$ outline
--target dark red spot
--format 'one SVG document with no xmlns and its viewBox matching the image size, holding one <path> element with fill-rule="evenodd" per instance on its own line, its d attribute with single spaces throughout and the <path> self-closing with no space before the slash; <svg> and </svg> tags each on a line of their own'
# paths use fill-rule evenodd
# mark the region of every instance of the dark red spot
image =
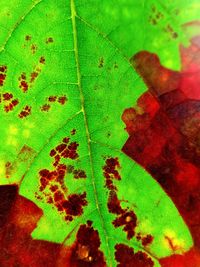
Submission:
<svg viewBox="0 0 200 267">
<path fill-rule="evenodd" d="M 4 82 L 6 78 L 7 67 L 5 66 L 0 66 L 0 86 L 3 86 L 4 84 Z"/>
<path fill-rule="evenodd" d="M 31 77 L 30 82 L 33 83 L 38 76 L 39 74 L 39 72 L 35 71 L 31 73 Z"/>
<path fill-rule="evenodd" d="M 42 111 L 46 112 L 50 110 L 50 105 L 49 104 L 45 104 L 41 107 L 41 111 Z"/>
<path fill-rule="evenodd" d="M 118 170 L 120 167 L 119 163 L 118 158 L 108 158 L 107 157 L 105 166 L 103 166 L 103 171 L 104 176 L 106 179 L 106 185 L 108 189 L 112 190 L 116 190 L 116 188 L 113 183 L 113 179 L 120 180 L 121 178 L 120 174 L 119 174 Z"/>
<path fill-rule="evenodd" d="M 31 107 L 29 106 L 25 106 L 22 111 L 18 114 L 18 117 L 22 119 L 30 115 L 31 113 Z"/>
<path fill-rule="evenodd" d="M 40 183 L 39 188 L 40 194 L 36 194 L 37 199 L 45 199 L 49 204 L 53 204 L 60 213 L 65 213 L 65 218 L 69 218 L 69 221 L 73 220 L 73 217 L 81 215 L 83 212 L 83 207 L 87 205 L 86 194 L 85 192 L 81 194 L 72 194 L 68 195 L 68 190 L 65 184 L 64 180 L 67 173 L 69 173 L 70 167 L 69 168 L 64 164 L 60 163 L 63 158 L 68 158 L 73 160 L 78 158 L 77 147 L 78 149 L 78 144 L 75 142 L 70 142 L 70 137 L 65 137 L 62 142 L 50 151 L 50 157 L 52 157 L 54 161 L 52 162 L 53 170 L 43 169 L 39 171 Z M 86 178 L 86 173 L 82 170 L 75 170 L 74 168 L 70 170 L 76 177 L 76 179 L 81 178 Z M 51 201 L 48 200 L 51 199 Z"/>
<path fill-rule="evenodd" d="M 14 96 L 10 93 L 4 93 L 3 95 L 3 99 L 4 101 L 8 101 L 12 99 L 13 97 Z"/>
<path fill-rule="evenodd" d="M 26 79 L 26 74 L 24 73 L 23 72 L 19 78 L 20 84 L 19 83 L 19 88 L 21 88 L 21 89 L 24 93 L 28 91 L 29 87 Z"/>
<path fill-rule="evenodd" d="M 71 135 L 75 135 L 76 133 L 76 129 L 72 129 L 71 131 Z"/>
<path fill-rule="evenodd" d="M 147 246 L 151 244 L 153 241 L 153 236 L 149 235 L 148 235 L 142 238 L 142 244 L 143 246 Z"/>
<path fill-rule="evenodd" d="M 133 211 L 127 211 L 125 212 L 124 212 L 113 221 L 113 225 L 116 227 L 124 226 L 123 227 L 123 229 L 126 233 L 127 231 L 127 239 L 131 239 L 135 234 L 135 230 L 137 223 L 137 218 Z"/>
<path fill-rule="evenodd" d="M 106 267 L 106 263 L 102 251 L 101 252 L 99 248 L 100 246 L 100 240 L 99 236 L 98 231 L 93 228 L 90 222 L 89 224 L 85 225 L 81 225 L 79 229 L 77 234 L 75 243 L 73 245 L 69 254 L 68 265 L 68 266 L 75 267 Z"/>
<path fill-rule="evenodd" d="M 48 99 L 49 102 L 55 102 L 57 99 L 57 97 L 55 96 L 50 96 Z"/>
<path fill-rule="evenodd" d="M 75 180 L 76 179 L 86 178 L 87 177 L 85 171 L 83 170 L 74 170 L 73 172 Z"/>
<path fill-rule="evenodd" d="M 134 212 L 127 209 L 123 209 L 117 195 L 117 188 L 113 183 L 113 179 L 120 180 L 121 180 L 121 177 L 118 171 L 120 167 L 119 163 L 118 158 L 108 157 L 105 162 L 106 163 L 103 167 L 103 172 L 104 176 L 106 179 L 106 185 L 109 191 L 109 196 L 107 205 L 108 207 L 109 212 L 117 215 L 117 216 L 113 222 L 114 227 L 122 227 L 122 228 L 127 235 L 127 239 L 131 239 L 135 234 L 135 230 L 137 223 L 137 218 Z"/>
<path fill-rule="evenodd" d="M 52 157 L 56 155 L 56 150 L 54 149 L 53 148 L 50 152 L 50 156 Z"/>
<path fill-rule="evenodd" d="M 67 99 L 67 97 L 65 96 L 62 96 L 58 97 L 58 103 L 61 103 L 59 104 L 64 105 L 66 103 Z"/>
<path fill-rule="evenodd" d="M 154 263 L 150 257 L 145 253 L 141 251 L 139 251 L 135 253 L 134 250 L 126 245 L 122 244 L 117 244 L 115 247 L 116 250 L 115 255 L 115 259 L 117 260 L 118 264 L 117 266 L 120 267 L 124 267 L 128 266 L 133 267 L 153 267 L 154 265 Z"/>
<path fill-rule="evenodd" d="M 11 104 L 14 106 L 17 106 L 19 103 L 18 99 L 13 99 L 15 100 L 12 100 Z"/>
<path fill-rule="evenodd" d="M 122 214 L 124 211 L 121 206 L 120 202 L 115 191 L 111 191 L 109 195 L 108 204 L 108 208 L 110 213 L 117 214 Z"/>
<path fill-rule="evenodd" d="M 62 203 L 63 208 L 64 208 L 67 215 L 76 216 L 80 216 L 83 212 L 83 207 L 87 205 L 86 194 L 85 192 L 81 194 L 75 194 L 69 195 L 67 200 Z"/>
</svg>

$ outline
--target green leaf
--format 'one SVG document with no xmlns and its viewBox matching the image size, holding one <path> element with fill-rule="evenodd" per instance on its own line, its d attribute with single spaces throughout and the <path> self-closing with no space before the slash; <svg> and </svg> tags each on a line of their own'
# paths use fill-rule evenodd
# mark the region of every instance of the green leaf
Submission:
<svg viewBox="0 0 200 267">
<path fill-rule="evenodd" d="M 86 1 L 23 1 L 16 0 L 9 3 L 1 3 L 0 21 L 1 33 L 0 42 L 1 52 L 0 56 L 1 114 L 0 118 L 2 146 L 0 152 L 0 162 L 1 184 L 19 184 L 19 194 L 29 199 L 42 209 L 43 214 L 32 234 L 32 238 L 61 243 L 72 248 L 77 234 L 88 221 L 92 221 L 92 226 L 98 233 L 101 244 L 99 249 L 103 253 L 107 266 L 118 266 L 115 258 L 116 244 L 122 244 L 134 249 L 134 253 L 141 252 L 155 263 L 148 266 L 159 266 L 158 259 L 174 253 L 169 241 L 173 239 L 173 244 L 178 247 L 176 253 L 182 253 L 192 247 L 192 239 L 187 228 L 171 200 L 161 188 L 144 169 L 122 153 L 121 149 L 128 137 L 121 117 L 125 109 L 134 105 L 141 94 L 145 91 L 146 87 L 140 78 L 133 70 L 127 58 L 143 48 L 154 52 L 158 47 L 161 58 L 166 64 L 177 68 L 179 60 L 178 55 L 172 65 L 170 53 L 177 55 L 177 44 L 180 40 L 171 39 L 166 53 L 161 53 L 170 33 L 164 33 L 160 40 L 159 35 L 177 8 L 182 12 L 180 23 L 174 27 L 181 35 L 180 25 L 184 21 L 196 17 L 196 13 L 184 18 L 186 7 L 192 7 L 189 1 L 183 11 L 180 3 L 171 2 L 167 8 L 163 4 L 156 2 L 156 12 L 162 11 L 164 17 L 163 22 L 158 22 L 158 28 L 149 20 L 154 12 L 154 6 L 151 2 L 113 1 L 94 2 Z M 120 201 L 121 211 L 116 213 L 108 209 L 108 203 Z M 83 261 L 94 261 L 86 249 L 86 256 L 79 256 L 83 251 L 76 250 L 76 256 Z M 154 240 L 147 245 L 143 245 L 146 236 L 152 236 Z M 142 28 L 140 23 L 142 17 Z"/>
</svg>

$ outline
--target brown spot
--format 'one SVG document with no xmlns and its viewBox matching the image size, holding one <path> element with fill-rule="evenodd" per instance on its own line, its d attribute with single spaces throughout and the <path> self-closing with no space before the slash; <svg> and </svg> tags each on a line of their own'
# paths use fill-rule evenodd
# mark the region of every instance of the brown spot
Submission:
<svg viewBox="0 0 200 267">
<path fill-rule="evenodd" d="M 10 93 L 4 93 L 3 95 L 3 99 L 4 101 L 8 101 L 12 99 L 13 97 L 14 96 Z"/>
<path fill-rule="evenodd" d="M 49 102 L 55 102 L 57 99 L 57 97 L 55 96 L 50 96 L 48 99 Z"/>
<path fill-rule="evenodd" d="M 3 65 L 1 66 L 0 67 L 0 86 L 3 86 L 6 78 L 7 67 Z"/>
<path fill-rule="evenodd" d="M 12 170 L 12 163 L 10 162 L 6 162 L 5 167 L 5 172 L 6 178 L 10 178 L 10 177 Z"/>
<path fill-rule="evenodd" d="M 72 221 L 74 216 L 80 216 L 83 212 L 83 207 L 87 205 L 86 194 L 84 191 L 82 194 L 72 194 L 68 195 L 68 190 L 65 184 L 64 180 L 65 176 L 68 172 L 68 168 L 65 164 L 61 164 L 61 160 L 64 158 L 68 158 L 74 160 L 78 158 L 77 147 L 78 149 L 78 144 L 75 142 L 70 142 L 70 137 L 65 137 L 61 143 L 51 150 L 49 155 L 55 160 L 52 164 L 54 170 L 43 169 L 39 171 L 40 180 L 40 184 L 39 188 L 40 194 L 36 194 L 37 199 L 40 195 L 41 196 L 40 200 L 45 199 L 47 203 L 53 204 L 58 211 L 65 215 L 65 219 L 68 221 Z M 82 170 L 78 170 L 75 174 L 78 178 L 85 178 L 86 174 Z M 51 201 L 48 200 L 51 199 Z"/>
<path fill-rule="evenodd" d="M 54 41 L 52 37 L 48 37 L 46 40 L 46 44 L 53 43 Z"/>
<path fill-rule="evenodd" d="M 26 79 L 26 74 L 23 72 L 19 78 L 20 84 L 19 83 L 19 88 L 23 90 L 21 91 L 25 92 L 23 93 L 27 92 L 29 87 Z"/>
<path fill-rule="evenodd" d="M 66 200 L 62 203 L 62 207 L 63 207 L 66 213 L 66 215 L 77 216 L 79 216 L 83 214 L 83 207 L 87 205 L 86 194 L 85 192 L 81 194 L 75 194 L 69 195 L 67 200 Z"/>
<path fill-rule="evenodd" d="M 120 167 L 119 163 L 118 158 L 109 157 L 106 159 L 106 163 L 103 167 L 103 172 L 104 176 L 106 179 L 106 185 L 109 191 L 109 196 L 107 205 L 108 207 L 109 212 L 110 212 L 117 215 L 117 216 L 113 222 L 112 222 L 115 227 L 120 227 L 122 226 L 127 235 L 127 239 L 131 239 L 135 234 L 135 230 L 137 223 L 137 218 L 134 212 L 127 209 L 123 209 L 117 195 L 117 188 L 113 183 L 113 179 L 120 180 L 121 180 L 121 177 L 118 171 Z"/>
<path fill-rule="evenodd" d="M 37 52 L 37 48 L 36 44 L 32 44 L 31 47 L 32 54 L 35 54 L 36 50 Z"/>
<path fill-rule="evenodd" d="M 142 244 L 143 246 L 147 246 L 151 244 L 153 241 L 153 236 L 152 235 L 148 235 L 142 238 Z"/>
<path fill-rule="evenodd" d="M 42 56 L 41 58 L 40 56 L 40 61 L 38 61 L 42 64 L 46 63 L 45 62 L 45 58 Z"/>
<path fill-rule="evenodd" d="M 127 238 L 128 240 L 132 238 L 135 234 L 135 229 L 137 225 L 137 218 L 134 212 L 132 211 L 125 211 L 124 209 L 123 213 L 114 220 L 113 223 L 114 226 L 117 227 L 123 226 L 123 230 L 127 233 Z"/>
<path fill-rule="evenodd" d="M 114 191 L 110 191 L 108 201 L 108 208 L 110 213 L 117 214 L 122 214 L 124 211 L 121 206 L 120 202 L 115 191 L 113 190 Z"/>
<path fill-rule="evenodd" d="M 98 67 L 101 68 L 104 66 L 104 60 L 102 56 L 99 61 Z"/>
<path fill-rule="evenodd" d="M 82 170 L 78 169 L 80 170 L 73 170 L 73 174 L 75 179 L 79 179 L 86 178 L 87 177 L 85 172 L 86 171 Z"/>
<path fill-rule="evenodd" d="M 108 189 L 112 190 L 116 190 L 116 188 L 114 184 L 113 183 L 113 179 L 120 180 L 121 178 L 120 174 L 119 174 L 118 170 L 120 167 L 119 163 L 118 158 L 108 158 L 107 157 L 105 166 L 103 166 L 103 171 L 104 176 L 106 179 L 106 185 Z"/>
<path fill-rule="evenodd" d="M 45 104 L 41 107 L 41 111 L 42 111 L 46 112 L 50 110 L 50 105 L 49 104 Z"/>
<path fill-rule="evenodd" d="M 38 76 L 39 74 L 39 72 L 35 71 L 31 73 L 31 77 L 30 82 L 33 83 Z"/>
<path fill-rule="evenodd" d="M 100 240 L 99 236 L 98 231 L 93 228 L 90 221 L 89 221 L 87 225 L 81 225 L 79 229 L 77 234 L 75 243 L 73 245 L 69 254 L 68 262 L 68 266 L 77 267 L 89 266 L 94 267 L 106 267 L 106 263 L 102 251 L 101 252 L 99 248 L 100 246 Z"/>
<path fill-rule="evenodd" d="M 25 38 L 26 41 L 30 41 L 32 37 L 30 35 L 26 35 Z"/>
<path fill-rule="evenodd" d="M 18 114 L 18 117 L 22 119 L 30 115 L 31 113 L 31 107 L 29 106 L 25 106 L 22 111 Z"/>
<path fill-rule="evenodd" d="M 67 99 L 67 97 L 65 96 L 62 96 L 58 97 L 58 103 L 61 103 L 59 104 L 64 105 L 66 103 Z"/>
<path fill-rule="evenodd" d="M 70 133 L 72 134 L 70 135 L 75 135 L 76 133 L 76 129 L 72 129 Z"/>
<path fill-rule="evenodd" d="M 153 267 L 154 265 L 154 263 L 150 257 L 145 253 L 141 251 L 139 251 L 135 253 L 134 250 L 126 245 L 122 244 L 117 244 L 115 247 L 116 251 L 115 252 L 115 259 L 116 259 L 118 263 L 117 267 L 133 266 L 138 267 Z"/>
</svg>

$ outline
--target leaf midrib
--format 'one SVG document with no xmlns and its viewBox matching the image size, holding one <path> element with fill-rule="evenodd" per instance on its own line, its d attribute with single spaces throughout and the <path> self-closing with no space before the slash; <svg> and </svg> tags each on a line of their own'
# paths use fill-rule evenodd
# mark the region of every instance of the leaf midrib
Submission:
<svg viewBox="0 0 200 267">
<path fill-rule="evenodd" d="M 85 108 L 84 94 L 83 93 L 81 81 L 81 77 L 80 66 L 78 48 L 78 38 L 76 22 L 76 9 L 74 0 L 71 0 L 70 3 L 71 11 L 72 29 L 74 45 L 74 50 L 76 66 L 77 74 L 77 82 L 79 90 L 81 106 L 83 114 L 87 141 L 89 158 L 91 171 L 91 177 L 93 189 L 96 205 L 97 211 L 98 209 L 99 216 L 104 233 L 109 256 L 109 260 L 110 262 L 109 266 L 112 266 L 111 261 L 111 253 L 110 248 L 108 242 L 108 236 L 104 222 L 102 214 L 100 208 L 97 192 L 97 188 L 96 186 L 94 172 L 92 155 L 91 150 L 91 140 L 89 131 L 87 118 Z"/>
</svg>

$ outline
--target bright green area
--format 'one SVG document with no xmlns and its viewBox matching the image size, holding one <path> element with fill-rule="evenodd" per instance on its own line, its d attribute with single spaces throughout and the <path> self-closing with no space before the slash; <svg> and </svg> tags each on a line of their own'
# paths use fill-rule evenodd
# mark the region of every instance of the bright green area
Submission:
<svg viewBox="0 0 200 267">
<path fill-rule="evenodd" d="M 2 89 L 2 93 L 9 92 L 19 99 L 20 103 L 11 113 L 4 113 L 3 104 L 0 104 L 0 136 L 1 140 L 0 163 L 1 184 L 19 182 L 23 179 L 20 189 L 20 193 L 33 201 L 44 210 L 44 215 L 32 235 L 36 238 L 59 242 L 72 243 L 79 225 L 89 219 L 94 222 L 94 226 L 99 232 L 101 240 L 101 247 L 106 257 L 108 266 L 116 266 L 114 259 L 114 244 L 122 242 L 134 247 L 136 251 L 141 248 L 141 244 L 134 238 L 128 242 L 121 228 L 114 229 L 111 222 L 115 217 L 107 211 L 108 192 L 104 186 L 105 181 L 102 170 L 104 156 L 119 157 L 122 180 L 117 183 L 119 198 L 125 200 L 125 206 L 133 208 L 138 218 L 137 232 L 144 234 L 152 234 L 155 238 L 149 249 L 149 253 L 156 258 L 164 257 L 172 253 L 166 242 L 165 235 L 169 236 L 186 252 L 192 245 L 191 235 L 172 202 L 154 180 L 139 166 L 120 152 L 128 136 L 124 129 L 124 125 L 121 118 L 124 109 L 133 106 L 138 98 L 146 89 L 145 85 L 134 71 L 129 63 L 128 58 L 137 52 L 143 49 L 157 53 L 166 66 L 178 69 L 179 65 L 178 45 L 180 41 L 187 42 L 187 37 L 182 31 L 181 24 L 198 18 L 198 1 L 169 1 L 103 0 L 88 1 L 83 0 L 59 1 L 50 0 L 32 1 L 13 0 L 13 1 L 1 3 L 0 18 L 0 27 L 1 31 L 0 40 L 0 65 L 8 65 L 7 79 Z M 75 128 L 78 133 L 72 138 L 79 143 L 79 158 L 75 161 L 76 166 L 85 170 L 87 174 L 87 180 L 75 180 L 71 177 L 66 176 L 66 184 L 70 193 L 87 191 L 87 199 L 89 204 L 85 209 L 82 217 L 67 224 L 52 206 L 35 199 L 35 194 L 38 190 L 39 179 L 38 171 L 43 168 L 51 168 L 51 160 L 48 152 Z M 18 86 L 18 79 L 22 72 L 29 74 L 35 69 L 41 56 L 45 56 L 46 62 L 42 68 L 41 73 L 27 93 L 22 93 Z M 66 105 L 53 104 L 49 112 L 42 112 L 40 108 L 46 103 L 46 98 L 51 95 L 66 95 L 68 100 Z M 31 147 L 33 151 L 32 156 L 25 162 L 20 162 L 18 154 L 24 145 Z M 27 118 L 19 119 L 18 114 L 26 104 L 32 105 L 32 113 Z M 11 162 L 14 167 L 9 180 L 5 178 L 5 162 Z M 169 23 L 178 36 L 175 40 L 170 33 L 164 30 Z M 156 25 L 150 22 L 160 11 L 161 15 Z M 53 43 L 45 44 L 48 37 L 53 37 Z M 31 41 L 25 41 L 26 34 L 31 36 Z M 31 45 L 36 45 L 36 50 L 34 54 L 31 49 Z M 74 232 L 69 239 L 64 240 L 72 230 Z M 71 160 L 67 160 L 63 163 L 71 164 Z M 155 267 L 159 265 L 155 259 Z"/>
</svg>

